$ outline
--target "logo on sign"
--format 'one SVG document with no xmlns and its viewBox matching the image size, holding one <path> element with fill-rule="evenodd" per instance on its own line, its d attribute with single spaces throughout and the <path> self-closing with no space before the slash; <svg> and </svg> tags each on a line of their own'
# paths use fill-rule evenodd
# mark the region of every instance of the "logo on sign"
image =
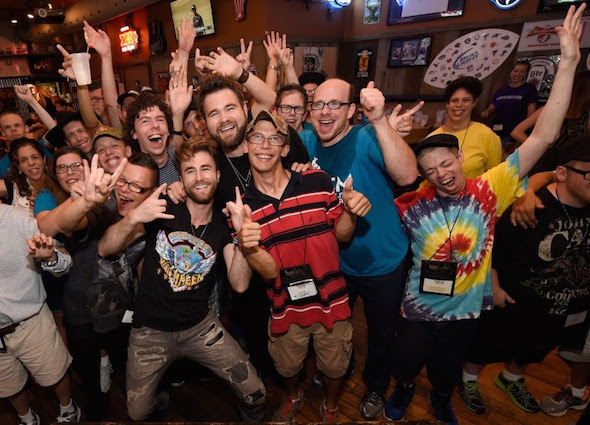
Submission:
<svg viewBox="0 0 590 425">
<path fill-rule="evenodd" d="M 453 64 L 453 69 L 464 69 L 468 66 L 473 62 L 478 59 L 480 53 L 471 48 L 466 51 L 460 54 L 456 59 Z"/>
<path fill-rule="evenodd" d="M 496 7 L 503 10 L 507 10 L 511 9 L 515 7 L 522 2 L 520 1 L 522 0 L 490 0 Z"/>
</svg>

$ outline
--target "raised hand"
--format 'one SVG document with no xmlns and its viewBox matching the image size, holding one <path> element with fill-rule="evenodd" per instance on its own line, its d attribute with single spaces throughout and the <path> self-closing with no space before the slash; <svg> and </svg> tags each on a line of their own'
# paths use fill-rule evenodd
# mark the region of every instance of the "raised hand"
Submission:
<svg viewBox="0 0 590 425">
<path fill-rule="evenodd" d="M 111 55 L 111 44 L 107 34 L 103 30 L 99 29 L 98 31 L 93 28 L 87 21 L 84 21 L 84 31 L 87 37 L 88 42 L 89 46 L 93 47 L 101 57 L 103 57 Z"/>
<path fill-rule="evenodd" d="M 184 114 L 189 105 L 192 100 L 193 91 L 193 87 L 187 83 L 187 69 L 182 69 L 171 77 L 169 83 L 169 103 L 172 114 Z"/>
<path fill-rule="evenodd" d="M 274 31 L 270 31 L 272 32 L 266 34 L 266 40 L 263 39 L 263 44 L 267 52 L 268 57 L 270 62 L 275 62 L 278 64 L 280 59 L 278 51 L 275 46 L 276 45 L 275 40 L 275 35 Z"/>
<path fill-rule="evenodd" d="M 242 75 L 243 69 L 240 63 L 220 47 L 218 47 L 216 52 L 211 52 L 207 60 L 207 67 L 211 72 L 219 74 L 228 78 L 237 79 Z"/>
<path fill-rule="evenodd" d="M 166 199 L 159 199 L 160 196 L 168 185 L 164 183 L 154 190 L 154 192 L 139 205 L 130 212 L 129 215 L 132 222 L 137 224 L 141 223 L 145 224 L 157 219 L 173 219 L 175 215 L 167 214 L 165 212 L 167 208 L 167 203 Z"/>
<path fill-rule="evenodd" d="M 253 41 L 249 41 L 247 49 L 246 47 L 244 38 L 240 38 L 240 45 L 241 53 L 237 55 L 235 59 L 239 62 L 244 70 L 249 70 L 251 63 L 251 55 L 253 47 Z"/>
<path fill-rule="evenodd" d="M 238 233 L 238 245 L 244 249 L 249 249 L 253 248 L 258 247 L 261 239 L 261 228 L 259 223 L 253 222 L 251 217 L 252 211 L 248 205 L 244 205 L 242 224 L 240 231 Z"/>
<path fill-rule="evenodd" d="M 374 81 L 370 81 L 367 86 L 360 91 L 360 102 L 363 107 L 365 116 L 368 118 L 371 123 L 375 123 L 384 117 L 385 98 L 382 92 L 375 87 Z"/>
<path fill-rule="evenodd" d="M 391 127 L 403 137 L 409 134 L 412 128 L 413 118 L 414 114 L 421 109 L 425 102 L 421 101 L 412 108 L 401 115 L 398 115 L 402 108 L 402 104 L 398 104 L 394 109 L 389 117 L 388 121 Z"/>
<path fill-rule="evenodd" d="M 561 60 L 570 60 L 579 61 L 580 57 L 580 40 L 583 29 L 581 19 L 587 4 L 583 3 L 576 9 L 574 5 L 570 7 L 562 26 L 555 27 L 555 30 L 559 37 L 561 53 Z"/>
<path fill-rule="evenodd" d="M 207 56 L 203 56 L 200 54 L 200 50 L 198 47 L 195 51 L 195 67 L 197 71 L 200 75 L 202 77 L 209 75 L 211 71 L 209 70 L 208 65 L 208 61 L 209 57 Z"/>
<path fill-rule="evenodd" d="M 292 49 L 288 48 L 286 48 L 281 52 L 279 61 L 282 66 L 286 68 L 289 67 L 293 67 L 294 65 L 294 57 Z"/>
<path fill-rule="evenodd" d="M 193 47 L 196 35 L 196 30 L 192 22 L 192 18 L 185 18 L 181 20 L 181 25 L 178 29 L 178 38 L 179 46 L 178 48 L 180 52 L 183 52 L 189 55 Z"/>
<path fill-rule="evenodd" d="M 244 214 L 244 205 L 242 201 L 242 197 L 239 189 L 236 185 L 235 190 L 236 198 L 235 202 L 231 201 L 227 202 L 225 207 L 223 211 L 231 220 L 233 229 L 237 232 L 241 230 L 243 222 Z"/>
<path fill-rule="evenodd" d="M 342 192 L 342 200 L 344 204 L 346 210 L 349 214 L 354 215 L 360 217 L 364 217 L 368 213 L 372 206 L 369 200 L 361 193 L 353 189 L 353 181 L 352 176 L 349 176 L 345 182 L 345 186 Z"/>
<path fill-rule="evenodd" d="M 72 185 L 70 191 L 70 197 L 74 200 L 84 196 L 85 191 L 85 187 L 84 182 L 85 181 L 79 180 Z"/>
<path fill-rule="evenodd" d="M 36 101 L 36 100 L 33 94 L 27 85 L 16 85 L 15 87 L 14 85 L 15 92 L 18 97 L 19 98 L 28 104 L 30 104 Z"/>
<path fill-rule="evenodd" d="M 167 195 L 171 199 L 173 203 L 177 204 L 180 202 L 185 202 L 187 195 L 183 185 L 181 182 L 177 181 L 169 185 L 166 190 Z"/>
<path fill-rule="evenodd" d="M 90 167 L 88 167 L 88 163 L 86 159 L 83 160 L 84 164 L 85 181 L 84 200 L 88 203 L 95 206 L 103 204 L 108 198 L 116 183 L 127 163 L 127 159 L 124 158 L 112 175 L 105 173 L 104 169 L 98 166 L 98 156 L 96 153 L 92 158 Z"/>
<path fill-rule="evenodd" d="M 58 70 L 59 74 L 66 77 L 70 79 L 76 79 L 76 77 L 72 67 L 72 60 L 70 55 L 64 47 L 57 43 L 57 48 L 62 54 L 64 58 L 64 62 L 62 64 L 63 68 Z"/>
<path fill-rule="evenodd" d="M 26 240 L 28 246 L 27 251 L 29 255 L 33 258 L 37 260 L 46 261 L 50 261 L 55 259 L 55 255 L 53 239 L 42 233 L 40 234 L 36 234 L 31 238 Z"/>
</svg>

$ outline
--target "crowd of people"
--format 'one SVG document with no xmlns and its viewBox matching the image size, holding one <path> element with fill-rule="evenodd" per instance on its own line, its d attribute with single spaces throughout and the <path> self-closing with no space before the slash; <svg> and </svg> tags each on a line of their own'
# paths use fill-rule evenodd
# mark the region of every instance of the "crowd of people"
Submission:
<svg viewBox="0 0 590 425">
<path fill-rule="evenodd" d="M 124 372 L 128 416 L 133 420 L 161 419 L 169 402 L 166 383 L 182 381 L 186 359 L 199 363 L 229 385 L 236 396 L 242 421 L 293 422 L 306 397 L 299 385 L 305 358 L 313 351 L 318 371 L 312 382 L 326 389 L 318 420 L 338 423 L 338 402 L 343 382 L 356 371 L 351 318 L 358 296 L 362 299 L 367 327 L 367 355 L 361 376 L 367 390 L 358 409 L 365 420 L 402 420 L 415 392 L 414 380 L 425 365 L 432 390 L 429 397 L 435 418 L 446 424 L 458 424 L 450 398 L 456 386 L 467 408 L 481 414 L 488 410 L 477 383 L 478 374 L 488 363 L 506 363 L 494 382 L 522 410 L 557 416 L 587 407 L 590 357 L 590 157 L 588 72 L 576 75 L 584 5 L 570 10 L 559 28 L 561 59 L 547 104 L 535 112 L 536 92 L 525 80 L 529 64 L 516 62 L 509 85 L 500 89 L 483 115 L 503 124 L 495 130 L 473 119 L 483 83 L 469 76 L 452 81 L 445 90 L 447 117 L 443 125 L 413 147 L 404 140 L 422 103 L 402 114 L 398 106 L 388 117 L 383 93 L 371 82 L 359 92 L 360 105 L 369 124 L 352 125 L 356 109 L 351 83 L 317 73 L 296 74 L 286 36 L 271 32 L 264 42 L 269 62 L 265 82 L 249 71 L 252 46 L 241 40 L 241 53 L 235 58 L 220 48 L 206 55 L 193 51 L 201 85 L 193 87 L 186 78 L 196 30 L 190 18 L 180 24 L 178 49 L 172 54 L 170 88 L 163 97 L 148 87 L 117 96 L 109 36 L 85 23 L 87 41 L 101 58 L 101 83 L 77 87 L 79 112 L 53 110 L 40 104 L 27 86 L 15 86 L 16 95 L 34 111 L 44 131 L 35 135 L 17 111 L 0 111 L 0 128 L 10 147 L 0 164 L 0 237 L 4 254 L 0 260 L 0 397 L 8 398 L 23 425 L 40 425 L 40 417 L 29 406 L 26 385 L 30 374 L 39 385 L 53 388 L 59 401 L 58 422 L 104 421 L 113 368 Z M 538 402 L 527 389 L 524 376 L 528 364 L 541 362 L 555 347 L 571 367 L 570 384 Z M 266 378 L 279 377 L 285 394 L 272 418 L 264 416 Z M 88 403 L 72 400 L 70 369 L 77 375 Z M 64 57 L 62 75 L 75 80 L 69 53 L 59 45 Z M 516 140 L 519 146 L 503 161 L 503 146 Z M 221 322 L 223 307 L 231 304 L 231 315 Z M 276 90 L 282 68 L 285 85 Z M 387 397 L 392 375 L 396 384 Z"/>
</svg>

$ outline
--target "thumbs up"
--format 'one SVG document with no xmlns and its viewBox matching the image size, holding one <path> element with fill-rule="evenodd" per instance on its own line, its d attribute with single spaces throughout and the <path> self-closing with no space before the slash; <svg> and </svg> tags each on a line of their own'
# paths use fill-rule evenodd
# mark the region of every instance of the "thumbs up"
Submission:
<svg viewBox="0 0 590 425">
<path fill-rule="evenodd" d="M 353 179 L 350 175 L 345 182 L 345 186 L 342 192 L 342 200 L 344 204 L 345 209 L 347 213 L 355 216 L 364 217 L 368 213 L 371 208 L 371 204 L 369 200 L 361 193 L 353 189 Z"/>
</svg>

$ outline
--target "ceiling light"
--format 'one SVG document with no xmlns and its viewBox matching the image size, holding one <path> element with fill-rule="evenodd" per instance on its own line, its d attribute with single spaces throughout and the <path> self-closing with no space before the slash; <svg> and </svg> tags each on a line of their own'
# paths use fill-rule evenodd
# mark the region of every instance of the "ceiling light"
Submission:
<svg viewBox="0 0 590 425">
<path fill-rule="evenodd" d="M 47 6 L 47 7 L 50 11 L 53 7 L 51 3 L 48 3 Z"/>
<path fill-rule="evenodd" d="M 16 19 L 11 19 L 11 23 L 13 24 L 17 24 L 18 22 L 18 20 Z"/>
<path fill-rule="evenodd" d="M 34 15 L 32 13 L 28 13 L 26 16 L 30 19 L 34 19 Z"/>
</svg>

